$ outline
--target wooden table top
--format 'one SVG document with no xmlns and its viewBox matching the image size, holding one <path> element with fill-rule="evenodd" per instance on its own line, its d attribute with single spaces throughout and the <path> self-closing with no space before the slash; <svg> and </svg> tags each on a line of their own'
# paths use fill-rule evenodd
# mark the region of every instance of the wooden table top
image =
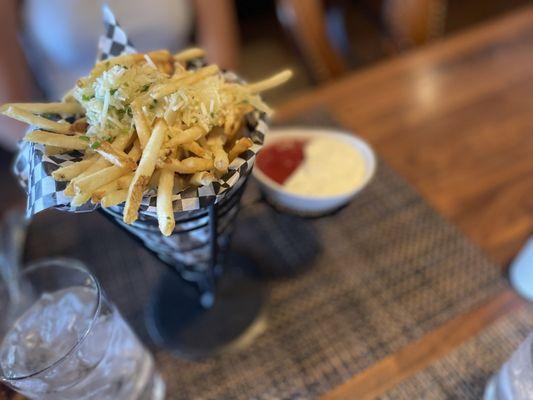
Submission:
<svg viewBox="0 0 533 400">
<path fill-rule="evenodd" d="M 354 74 L 343 80 L 300 96 L 280 107 L 277 118 L 281 121 L 309 112 L 318 107 L 327 109 L 345 128 L 358 134 L 370 142 L 379 155 L 416 187 L 438 211 L 462 229 L 468 237 L 503 267 L 512 259 L 532 232 L 533 216 L 533 8 L 526 8 L 490 23 Z M 332 399 L 358 399 L 373 398 L 452 350 L 512 308 L 524 305 L 512 291 L 501 294 L 472 312 L 458 317 L 354 377 L 324 397 Z"/>
</svg>

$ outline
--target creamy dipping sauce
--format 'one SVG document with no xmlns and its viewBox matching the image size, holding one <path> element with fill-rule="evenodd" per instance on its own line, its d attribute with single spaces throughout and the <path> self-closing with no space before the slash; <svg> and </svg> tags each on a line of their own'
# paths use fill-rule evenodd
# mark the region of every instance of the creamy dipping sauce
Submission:
<svg viewBox="0 0 533 400">
<path fill-rule="evenodd" d="M 349 144 L 339 139 L 327 137 L 317 137 L 306 141 L 290 140 L 276 143 L 263 149 L 258 158 L 258 167 L 270 178 L 283 185 L 284 189 L 294 194 L 313 197 L 322 196 L 334 196 L 348 193 L 360 184 L 365 176 L 365 161 L 362 154 L 355 148 Z M 280 168 L 285 173 L 279 173 Z M 288 162 L 287 157 L 292 158 Z"/>
</svg>

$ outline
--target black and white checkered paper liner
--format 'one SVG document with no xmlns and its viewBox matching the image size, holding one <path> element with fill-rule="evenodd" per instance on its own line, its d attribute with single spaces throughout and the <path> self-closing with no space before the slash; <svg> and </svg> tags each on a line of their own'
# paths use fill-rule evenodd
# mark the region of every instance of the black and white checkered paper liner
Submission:
<svg viewBox="0 0 533 400">
<path fill-rule="evenodd" d="M 53 208 L 74 212 L 82 212 L 93 211 L 97 206 L 89 202 L 79 207 L 71 207 L 69 197 L 64 194 L 66 182 L 56 182 L 52 176 L 52 172 L 57 169 L 81 160 L 82 156 L 78 151 L 54 156 L 45 155 L 43 145 L 22 142 L 14 166 L 14 173 L 21 185 L 26 191 L 28 196 L 27 209 L 28 217 L 46 209 Z M 206 207 L 213 202 L 218 203 L 224 198 L 230 188 L 236 186 L 238 182 L 244 181 L 251 171 L 256 155 L 261 148 L 268 129 L 265 114 L 255 110 L 246 116 L 245 135 L 250 137 L 254 143 L 252 147 L 243 153 L 230 164 L 228 172 L 217 181 L 209 185 L 197 188 L 191 188 L 176 194 L 173 204 L 176 215 L 185 211 L 193 211 Z M 99 59 L 103 60 L 112 57 L 135 52 L 133 45 L 109 8 L 104 6 L 103 13 L 106 32 L 99 40 Z M 152 217 L 156 217 L 155 193 L 151 192 L 144 197 L 138 214 Z M 187 64 L 188 69 L 194 69 L 203 65 L 203 60 L 196 60 Z M 227 71 L 224 76 L 229 80 L 238 80 L 237 75 Z M 62 119 L 70 116 L 61 115 Z M 122 211 L 123 206 L 117 208 Z"/>
</svg>

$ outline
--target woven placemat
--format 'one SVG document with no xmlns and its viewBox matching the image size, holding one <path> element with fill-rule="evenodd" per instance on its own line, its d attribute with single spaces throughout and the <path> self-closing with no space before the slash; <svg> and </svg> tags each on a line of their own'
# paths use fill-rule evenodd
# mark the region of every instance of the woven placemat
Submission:
<svg viewBox="0 0 533 400">
<path fill-rule="evenodd" d="M 160 350 L 156 351 L 158 364 L 167 383 L 169 399 L 272 398 L 313 398 L 335 387 L 380 359 L 406 345 L 451 318 L 472 308 L 488 297 L 497 293 L 504 285 L 497 268 L 455 228 L 436 213 L 398 176 L 381 162 L 375 179 L 350 205 L 332 216 L 314 220 L 304 219 L 279 213 L 262 202 L 245 208 L 239 217 L 233 242 L 258 260 L 263 279 L 269 290 L 267 329 L 252 345 L 240 352 L 222 355 L 198 362 L 179 360 Z M 78 215 L 56 212 L 48 212 L 36 217 L 31 227 L 27 255 L 28 259 L 54 255 L 70 255 L 87 262 L 100 280 L 107 292 L 142 338 L 147 339 L 144 326 L 143 309 L 151 290 L 166 269 L 158 260 L 98 213 Z M 257 198 L 257 189 L 250 185 L 244 202 Z"/>
<path fill-rule="evenodd" d="M 487 382 L 493 373 L 497 371 L 533 329 L 533 305 L 529 305 L 505 316 L 451 353 L 397 386 L 386 395 L 381 397 L 382 400 L 404 400 L 427 399 L 443 400 L 456 399 L 481 399 Z"/>
</svg>

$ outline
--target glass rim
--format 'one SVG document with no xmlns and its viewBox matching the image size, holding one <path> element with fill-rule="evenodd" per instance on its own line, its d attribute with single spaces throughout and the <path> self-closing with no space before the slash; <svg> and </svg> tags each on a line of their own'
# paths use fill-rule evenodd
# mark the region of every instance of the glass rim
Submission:
<svg viewBox="0 0 533 400">
<path fill-rule="evenodd" d="M 52 266 L 74 270 L 84 273 L 89 277 L 96 290 L 96 304 L 92 313 L 90 322 L 83 333 L 69 349 L 56 360 L 50 364 L 34 372 L 28 374 L 12 377 L 6 377 L 3 369 L 0 364 L 0 380 L 6 382 L 19 381 L 37 376 L 55 367 L 72 354 L 77 351 L 91 331 L 101 308 L 102 300 L 102 290 L 99 282 L 82 261 L 76 259 L 65 257 L 49 257 L 34 261 L 20 271 L 20 277 L 47 266 Z M 29 309 L 33 304 L 28 307 Z"/>
</svg>

